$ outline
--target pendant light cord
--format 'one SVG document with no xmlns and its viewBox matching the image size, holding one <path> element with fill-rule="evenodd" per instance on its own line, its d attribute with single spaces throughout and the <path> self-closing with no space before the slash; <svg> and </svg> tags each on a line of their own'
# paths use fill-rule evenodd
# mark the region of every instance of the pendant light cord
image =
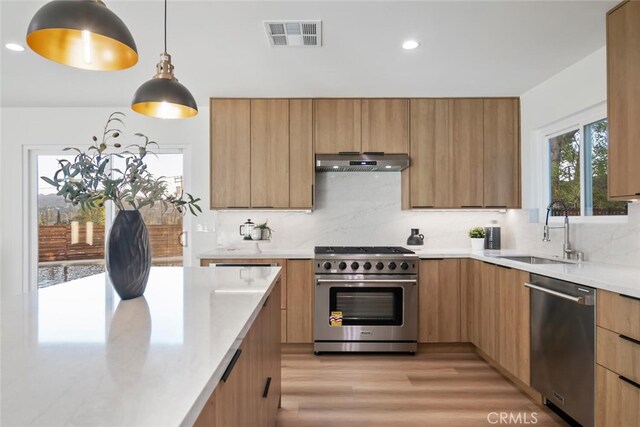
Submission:
<svg viewBox="0 0 640 427">
<path fill-rule="evenodd" d="M 167 0 L 164 0 L 164 53 L 167 53 Z"/>
</svg>

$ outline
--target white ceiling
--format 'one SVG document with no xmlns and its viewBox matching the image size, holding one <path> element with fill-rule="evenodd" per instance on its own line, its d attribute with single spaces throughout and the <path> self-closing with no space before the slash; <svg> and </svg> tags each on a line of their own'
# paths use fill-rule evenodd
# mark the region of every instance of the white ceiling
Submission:
<svg viewBox="0 0 640 427">
<path fill-rule="evenodd" d="M 340 1 L 231 2 L 171 0 L 169 4 L 168 52 L 172 55 L 177 78 L 191 90 L 199 104 L 206 104 L 209 97 L 229 97 L 438 96 L 486 96 L 519 95 L 604 45 L 605 13 L 619 1 L 450 1 L 430 2 L 372 1 Z M 162 3 L 158 1 L 106 1 L 107 5 L 127 24 L 137 43 L 141 61 L 131 69 L 118 72 L 97 72 L 78 70 L 48 61 L 28 50 L 20 54 L 1 48 L 1 74 L 2 106 L 127 106 L 137 87 L 152 76 L 162 47 Z M 322 19 L 323 23 L 323 48 L 273 48 L 269 46 L 262 20 Z M 1 42 L 23 41 L 30 18 L 45 1 L 1 1 Z M 414 51 L 403 51 L 399 46 L 407 38 L 417 39 L 422 45 Z"/>
</svg>

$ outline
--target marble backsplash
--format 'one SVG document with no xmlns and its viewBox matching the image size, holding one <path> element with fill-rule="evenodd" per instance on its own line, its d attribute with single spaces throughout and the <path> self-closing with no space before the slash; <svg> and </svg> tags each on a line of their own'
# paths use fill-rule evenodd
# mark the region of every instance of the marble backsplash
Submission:
<svg viewBox="0 0 640 427">
<path fill-rule="evenodd" d="M 351 172 L 347 173 L 317 173 L 316 178 L 316 209 L 312 212 L 270 211 L 218 211 L 214 213 L 215 232 L 208 235 L 208 248 L 235 246 L 243 245 L 237 228 L 249 218 L 256 223 L 267 220 L 274 231 L 272 241 L 262 250 L 288 250 L 311 249 L 317 245 L 404 245 L 412 227 L 417 228 L 425 235 L 425 249 L 467 249 L 470 245 L 467 234 L 469 227 L 486 225 L 492 220 L 497 220 L 502 227 L 503 249 L 514 249 L 560 255 L 562 248 L 562 230 L 552 230 L 552 243 L 542 243 L 542 224 L 530 220 L 537 212 L 528 210 L 490 211 L 401 211 L 400 173 Z M 572 224 L 573 246 L 585 253 L 588 260 L 624 265 L 640 266 L 640 203 L 631 204 L 627 223 L 603 224 Z"/>
</svg>

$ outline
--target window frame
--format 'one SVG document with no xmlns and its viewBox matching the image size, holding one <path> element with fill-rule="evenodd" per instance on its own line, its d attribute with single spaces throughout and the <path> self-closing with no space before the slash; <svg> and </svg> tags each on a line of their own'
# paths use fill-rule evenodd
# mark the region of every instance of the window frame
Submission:
<svg viewBox="0 0 640 427">
<path fill-rule="evenodd" d="M 578 130 L 580 137 L 580 190 L 581 194 L 580 203 L 581 216 L 571 216 L 570 220 L 574 223 L 628 223 L 628 215 L 586 216 L 586 166 L 585 162 L 586 156 L 584 131 L 586 126 L 604 119 L 608 119 L 606 103 L 602 103 L 597 105 L 562 120 L 553 123 L 539 130 L 537 139 L 538 143 L 538 159 L 536 172 L 541 174 L 537 184 L 539 221 L 543 223 L 546 219 L 546 210 L 551 200 L 550 185 L 551 187 L 550 172 L 549 139 L 565 133 Z M 556 216 L 549 216 L 549 223 L 563 223 L 563 217 Z"/>
</svg>

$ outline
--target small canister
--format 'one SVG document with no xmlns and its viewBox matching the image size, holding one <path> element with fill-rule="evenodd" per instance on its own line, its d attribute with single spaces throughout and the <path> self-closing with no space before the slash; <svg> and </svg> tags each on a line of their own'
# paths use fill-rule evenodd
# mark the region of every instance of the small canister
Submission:
<svg viewBox="0 0 640 427">
<path fill-rule="evenodd" d="M 501 249 L 501 230 L 500 226 L 496 220 L 492 220 L 489 225 L 484 229 L 486 230 L 485 237 L 485 249 L 490 250 L 497 250 Z"/>
</svg>

